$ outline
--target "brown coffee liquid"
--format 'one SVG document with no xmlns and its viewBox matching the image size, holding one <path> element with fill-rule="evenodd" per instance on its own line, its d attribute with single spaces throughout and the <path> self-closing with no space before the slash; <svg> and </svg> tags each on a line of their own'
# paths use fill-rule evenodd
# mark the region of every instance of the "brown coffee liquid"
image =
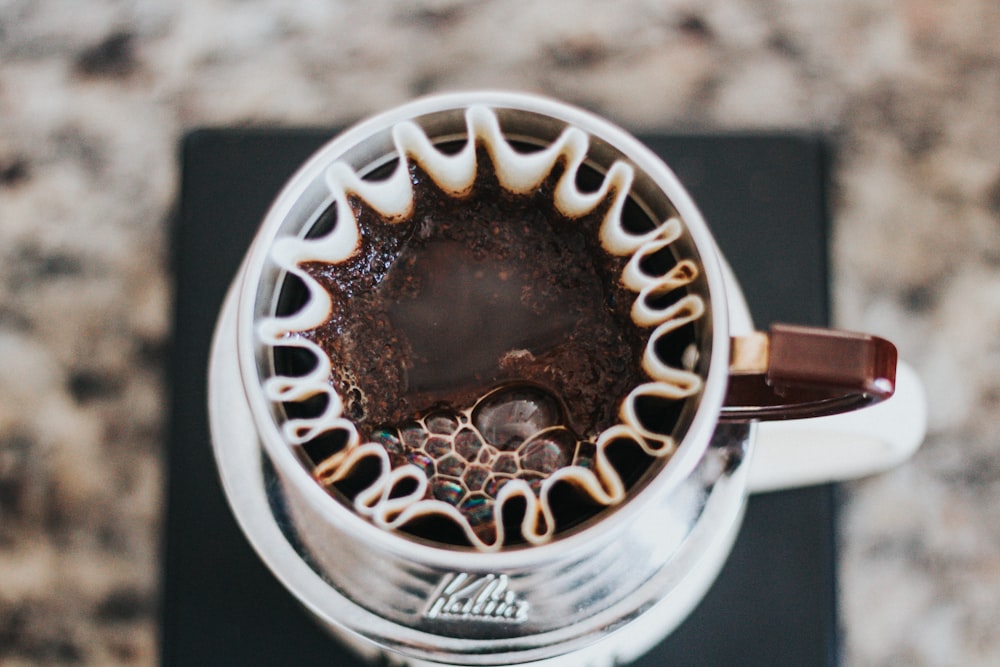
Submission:
<svg viewBox="0 0 1000 667">
<path fill-rule="evenodd" d="M 535 489 L 552 471 L 567 465 L 591 466 L 597 435 L 616 422 L 619 405 L 630 389 L 646 380 L 639 365 L 648 333 L 635 326 L 628 315 L 635 295 L 618 284 L 625 258 L 610 257 L 599 245 L 598 229 L 610 202 L 581 218 L 569 219 L 553 206 L 552 190 L 562 171 L 559 166 L 535 192 L 516 196 L 500 187 L 486 151 L 480 151 L 477 178 L 470 195 L 458 198 L 444 192 L 416 164 L 409 167 L 416 200 L 412 217 L 403 221 L 388 221 L 357 197 L 350 200 L 362 234 L 360 252 L 342 264 L 306 263 L 302 267 L 329 292 L 334 306 L 324 325 L 301 334 L 318 343 L 331 358 L 334 384 L 345 405 L 345 416 L 355 422 L 363 441 L 382 442 L 394 466 L 414 464 L 426 471 L 431 482 L 428 496 L 454 504 L 488 540 L 495 530 L 492 502 L 505 482 L 525 478 Z M 568 489 L 552 494 L 560 529 L 595 511 L 580 495 Z M 438 520 L 410 528 L 435 541 L 463 541 Z M 632 454 L 619 461 L 627 483 L 638 477 L 649 459 Z"/>
</svg>

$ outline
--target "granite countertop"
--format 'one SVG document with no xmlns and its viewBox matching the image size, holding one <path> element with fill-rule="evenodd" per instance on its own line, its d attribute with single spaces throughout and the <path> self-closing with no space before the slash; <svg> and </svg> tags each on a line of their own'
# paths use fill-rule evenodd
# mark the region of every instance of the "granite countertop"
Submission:
<svg viewBox="0 0 1000 667">
<path fill-rule="evenodd" d="M 164 352 L 170 333 L 169 227 L 178 191 L 178 140 L 187 129 L 203 125 L 335 125 L 430 91 L 462 87 L 502 87 L 540 91 L 585 106 L 634 129 L 811 129 L 836 136 L 833 256 L 835 323 L 891 338 L 923 378 L 930 398 L 929 437 L 912 461 L 887 474 L 846 485 L 841 524 L 841 603 L 846 665 L 987 665 L 1000 658 L 1000 224 L 1000 10 L 997 1 L 699 2 L 524 2 L 427 0 L 377 3 L 200 0 L 196 2 L 4 0 L 0 2 L 0 463 L 0 664 L 155 664 L 159 534 L 162 525 L 165 415 Z"/>
</svg>

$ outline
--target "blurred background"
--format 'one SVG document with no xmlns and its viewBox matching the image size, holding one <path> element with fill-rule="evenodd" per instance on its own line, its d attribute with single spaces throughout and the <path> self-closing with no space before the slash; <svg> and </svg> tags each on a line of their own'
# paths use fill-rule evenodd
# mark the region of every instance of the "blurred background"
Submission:
<svg viewBox="0 0 1000 667">
<path fill-rule="evenodd" d="M 171 329 L 170 229 L 178 193 L 178 142 L 185 132 L 199 126 L 334 126 L 429 92 L 458 88 L 500 87 L 543 92 L 596 111 L 633 130 L 720 130 L 799 129 L 821 131 L 835 140 L 832 255 L 835 324 L 889 337 L 923 377 L 930 399 L 930 436 L 911 462 L 888 474 L 846 485 L 840 527 L 840 585 L 845 665 L 988 665 L 1000 659 L 1000 172 L 1000 4 L 995 0 L 548 1 L 457 0 L 293 2 L 274 0 L 0 0 L 0 664 L 155 664 L 157 656 L 158 567 L 164 497 L 165 361 Z"/>
</svg>

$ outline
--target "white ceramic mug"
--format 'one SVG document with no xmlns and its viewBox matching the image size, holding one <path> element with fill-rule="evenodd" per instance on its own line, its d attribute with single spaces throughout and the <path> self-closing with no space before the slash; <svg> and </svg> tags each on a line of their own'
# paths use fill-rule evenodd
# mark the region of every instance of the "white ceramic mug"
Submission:
<svg viewBox="0 0 1000 667">
<path fill-rule="evenodd" d="M 748 493 L 866 475 L 910 457 L 923 438 L 925 406 L 920 383 L 889 343 L 873 337 L 780 326 L 765 334 L 754 331 L 743 296 L 696 207 L 668 167 L 636 139 L 601 118 L 553 100 L 523 94 L 479 92 L 427 97 L 366 120 L 325 145 L 291 179 L 269 212 L 226 298 L 213 343 L 209 381 L 212 436 L 226 494 L 247 537 L 278 578 L 327 628 L 364 655 L 383 655 L 406 664 L 612 664 L 638 656 L 668 634 L 697 604 L 717 574 L 734 540 Z M 482 539 L 456 501 L 450 505 L 428 490 L 436 475 L 388 453 L 346 417 L 329 359 L 318 345 L 298 335 L 328 317 L 333 302 L 301 269 L 305 262 L 343 263 L 362 247 L 355 203 L 360 199 L 401 225 L 414 204 L 409 164 L 418 164 L 441 190 L 464 196 L 477 177 L 477 148 L 493 162 L 500 185 L 513 192 L 529 192 L 551 176 L 554 164 L 563 170 L 554 188 L 556 207 L 571 217 L 587 215 L 600 202 L 611 203 L 598 229 L 601 248 L 622 260 L 621 282 L 636 296 L 631 321 L 649 336 L 642 364 L 643 381 L 625 396 L 608 397 L 619 406 L 618 421 L 595 438 L 598 464 L 565 465 L 534 485 L 513 480 L 489 498 L 497 517 L 514 497 L 526 505 L 520 545 L 497 531 Z M 582 489 L 606 508 L 570 531 L 557 527 L 545 495 L 559 479 Z M 630 438 L 655 461 L 630 487 L 602 455 L 604 442 Z M 445 516 L 463 528 L 470 545 L 458 547 L 405 533 L 407 522 L 429 515 Z M 654 352 L 657 336 L 694 322 L 690 357 L 681 365 L 667 363 Z M 635 411 L 648 394 L 682 405 L 670 432 L 654 432 Z M 367 488 L 348 499 L 321 482 L 341 479 L 366 456 L 381 467 Z M 296 345 L 319 360 L 310 371 L 287 376 L 275 365 L 275 348 Z M 301 451 L 311 440 L 331 432 L 339 433 L 339 450 L 313 467 Z M 620 224 L 623 198 L 637 200 L 655 225 L 640 234 Z M 290 274 L 302 278 L 309 296 L 295 310 L 281 313 L 277 302 Z M 666 247 L 688 271 L 649 272 L 642 259 Z M 284 406 L 321 395 L 326 408 L 302 417 L 287 413 Z M 585 165 L 603 178 L 596 192 L 575 187 L 575 171 Z M 685 298 L 663 307 L 647 296 L 681 289 Z M 333 229 L 309 233 L 331 208 L 338 212 Z M 464 148 L 439 151 L 439 145 L 459 142 Z"/>
</svg>

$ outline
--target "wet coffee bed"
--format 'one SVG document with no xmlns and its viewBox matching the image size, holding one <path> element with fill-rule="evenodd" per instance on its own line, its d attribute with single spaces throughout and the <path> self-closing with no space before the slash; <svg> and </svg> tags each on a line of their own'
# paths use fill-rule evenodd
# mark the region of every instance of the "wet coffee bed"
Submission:
<svg viewBox="0 0 1000 667">
<path fill-rule="evenodd" d="M 639 382 L 643 335 L 628 318 L 633 296 L 617 284 L 623 260 L 605 254 L 597 242 L 597 229 L 608 204 L 580 219 L 568 219 L 553 207 L 551 190 L 559 175 L 558 170 L 532 194 L 514 195 L 500 188 L 484 153 L 472 193 L 458 198 L 443 192 L 416 165 L 410 167 L 415 194 L 414 215 L 403 221 L 388 221 L 356 197 L 351 201 L 362 234 L 361 250 L 343 264 L 307 263 L 303 267 L 329 291 L 333 301 L 332 313 L 323 326 L 303 334 L 318 343 L 331 357 L 335 384 L 345 403 L 345 415 L 356 423 L 363 438 L 388 425 L 398 425 L 437 410 L 463 411 L 500 386 L 512 383 L 536 387 L 552 396 L 567 427 L 581 438 L 591 438 L 615 422 L 620 400 Z"/>
</svg>

